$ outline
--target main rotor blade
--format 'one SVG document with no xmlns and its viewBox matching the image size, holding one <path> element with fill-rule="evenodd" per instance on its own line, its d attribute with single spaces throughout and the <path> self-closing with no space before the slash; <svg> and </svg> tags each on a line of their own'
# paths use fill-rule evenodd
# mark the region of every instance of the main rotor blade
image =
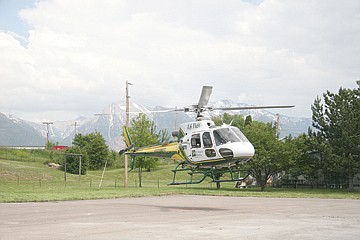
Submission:
<svg viewBox="0 0 360 240">
<path fill-rule="evenodd" d="M 292 105 L 288 105 L 288 106 L 283 105 L 280 105 L 276 106 L 253 106 L 237 107 L 233 107 L 213 108 L 210 110 L 243 110 L 260 109 L 265 109 L 282 108 L 292 108 L 296 106 Z"/>
<path fill-rule="evenodd" d="M 141 111 L 130 111 L 127 113 L 132 114 L 138 114 L 155 113 L 165 113 L 177 111 L 184 111 L 184 109 L 169 109 L 165 110 L 157 110 Z M 117 113 L 98 113 L 93 115 L 96 116 L 104 116 L 117 115 L 121 115 L 125 113 L 126 115 L 126 113 L 124 110 L 123 112 Z"/>
<path fill-rule="evenodd" d="M 203 86 L 200 98 L 198 104 L 198 106 L 197 106 L 199 109 L 207 105 L 209 101 L 210 96 L 212 92 L 212 86 Z"/>
</svg>

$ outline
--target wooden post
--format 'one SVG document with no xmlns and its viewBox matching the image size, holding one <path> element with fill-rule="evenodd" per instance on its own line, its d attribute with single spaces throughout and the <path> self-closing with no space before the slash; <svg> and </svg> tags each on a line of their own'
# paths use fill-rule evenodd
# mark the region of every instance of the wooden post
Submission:
<svg viewBox="0 0 360 240">
<path fill-rule="evenodd" d="M 79 183 L 81 180 L 81 175 L 82 161 L 82 155 L 79 155 L 79 175 L 78 179 Z"/>
<path fill-rule="evenodd" d="M 66 160 L 67 158 L 65 154 L 64 170 L 64 180 L 66 185 L 67 176 L 66 178 Z"/>
<path fill-rule="evenodd" d="M 129 84 L 132 85 L 131 82 L 130 84 L 126 79 L 126 128 L 130 127 L 129 126 L 129 95 L 128 86 Z M 125 155 L 124 164 L 124 188 L 128 188 L 128 157 L 129 156 Z"/>
</svg>

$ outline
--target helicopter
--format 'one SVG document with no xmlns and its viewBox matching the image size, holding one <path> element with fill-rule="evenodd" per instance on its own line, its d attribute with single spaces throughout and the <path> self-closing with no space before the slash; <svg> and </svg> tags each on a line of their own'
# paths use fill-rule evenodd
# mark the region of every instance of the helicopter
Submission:
<svg viewBox="0 0 360 240">
<path fill-rule="evenodd" d="M 245 176 L 240 178 L 241 165 L 251 159 L 255 155 L 255 150 L 252 144 L 240 130 L 239 128 L 224 123 L 218 126 L 209 118 L 203 116 L 203 111 L 224 110 L 228 111 L 233 110 L 261 109 L 274 108 L 291 108 L 295 106 L 260 106 L 238 107 L 215 108 L 207 105 L 209 101 L 212 90 L 212 86 L 203 86 L 198 104 L 182 109 L 174 109 L 168 111 L 176 111 L 193 112 L 197 115 L 195 121 L 179 124 L 179 131 L 174 131 L 171 135 L 178 140 L 172 142 L 138 148 L 134 146 L 127 128 L 123 125 L 123 132 L 126 148 L 120 151 L 119 154 L 125 154 L 131 157 L 132 167 L 135 156 L 144 156 L 149 157 L 171 159 L 179 161 L 178 165 L 172 170 L 173 174 L 173 181 L 168 185 L 197 184 L 203 182 L 206 178 L 210 178 L 211 182 L 215 182 L 218 190 L 221 182 L 239 182 L 245 180 L 249 175 L 248 171 Z M 187 172 L 190 178 L 186 181 L 176 181 L 177 172 Z"/>
</svg>

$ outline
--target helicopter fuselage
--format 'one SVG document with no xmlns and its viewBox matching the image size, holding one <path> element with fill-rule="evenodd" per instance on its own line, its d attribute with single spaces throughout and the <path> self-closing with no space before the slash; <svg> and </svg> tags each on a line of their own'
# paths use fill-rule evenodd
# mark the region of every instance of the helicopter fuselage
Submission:
<svg viewBox="0 0 360 240">
<path fill-rule="evenodd" d="M 255 151 L 253 146 L 245 136 L 238 128 L 224 124 L 221 126 L 216 126 L 212 120 L 201 120 L 194 122 L 180 124 L 180 129 L 177 135 L 180 154 L 188 164 L 202 168 L 207 167 L 223 167 L 249 160 L 254 155 Z"/>
</svg>

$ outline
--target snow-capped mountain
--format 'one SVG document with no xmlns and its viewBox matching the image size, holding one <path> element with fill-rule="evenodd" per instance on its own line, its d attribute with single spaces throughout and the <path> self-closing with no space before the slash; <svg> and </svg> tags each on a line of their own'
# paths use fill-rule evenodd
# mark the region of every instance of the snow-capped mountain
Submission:
<svg viewBox="0 0 360 240">
<path fill-rule="evenodd" d="M 309 128 L 312 124 L 311 118 L 297 117 L 290 117 L 283 115 L 279 115 L 280 127 L 280 137 L 284 137 L 288 135 L 297 136 L 303 133 L 307 133 Z M 244 116 L 252 115 L 253 120 L 264 122 L 273 123 L 277 121 L 277 114 L 275 114 L 276 110 L 252 109 L 254 110 L 235 110 L 229 111 L 217 110 L 211 112 L 211 116 L 221 116 L 226 112 L 230 114 L 240 114 Z M 228 100 L 222 100 L 212 103 L 208 104 L 215 108 L 230 107 L 247 107 L 252 105 L 243 103 L 239 103 Z"/>
<path fill-rule="evenodd" d="M 7 115 L 0 113 L 0 146 L 41 146 L 45 145 L 46 140 L 45 139 L 40 132 L 33 128 L 30 122 L 25 121 L 13 115 Z"/>
<path fill-rule="evenodd" d="M 121 128 L 125 123 L 125 105 L 118 103 L 113 103 L 104 108 L 102 112 L 89 118 L 81 117 L 75 120 L 69 121 L 55 122 L 49 126 L 49 140 L 60 145 L 66 145 L 70 146 L 76 133 L 86 134 L 94 132 L 98 132 L 102 134 L 111 149 L 117 150 L 122 149 L 124 145 L 121 133 Z M 157 130 L 166 129 L 170 135 L 172 131 L 178 129 L 179 124 L 195 120 L 195 114 L 192 112 L 173 111 L 169 112 L 164 111 L 171 109 L 166 107 L 158 106 L 151 108 L 147 107 L 132 102 L 130 106 L 130 119 L 139 115 L 139 113 L 146 114 L 149 119 L 155 122 Z M 280 115 L 281 137 L 289 135 L 297 136 L 302 133 L 306 133 L 311 124 L 311 118 L 297 118 Z M 226 111 L 230 114 L 240 114 L 244 116 L 251 115 L 254 120 L 266 122 L 275 122 L 277 118 L 276 114 L 266 110 L 240 110 Z M 46 126 L 41 123 L 34 123 L 24 121 L 20 119 L 13 119 L 12 122 L 22 123 L 26 122 L 27 125 L 44 138 L 46 137 Z M 214 108 L 225 107 L 229 107 L 250 106 L 248 105 L 227 100 L 210 103 L 208 104 Z M 217 110 L 207 113 L 209 117 L 214 116 L 220 116 L 226 112 Z"/>
</svg>

